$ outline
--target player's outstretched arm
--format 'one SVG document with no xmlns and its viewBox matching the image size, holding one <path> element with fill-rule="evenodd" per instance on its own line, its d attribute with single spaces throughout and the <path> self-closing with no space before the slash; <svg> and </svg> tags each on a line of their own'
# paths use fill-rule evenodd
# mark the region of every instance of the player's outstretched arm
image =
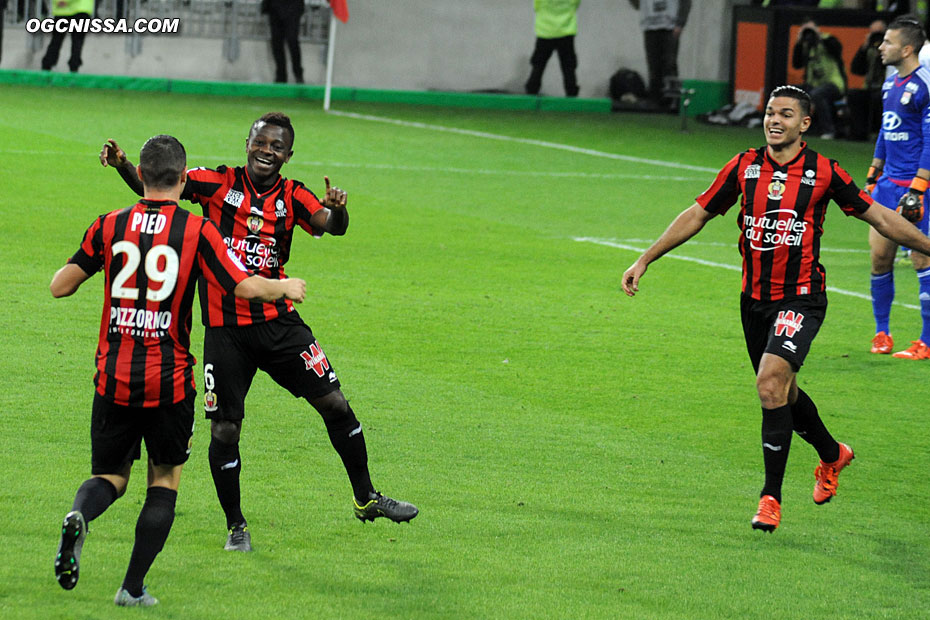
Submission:
<svg viewBox="0 0 930 620">
<path fill-rule="evenodd" d="M 907 220 L 900 214 L 877 203 L 874 203 L 863 213 L 856 216 L 872 225 L 878 233 L 900 245 L 908 247 L 930 257 L 930 238 L 922 234 L 920 230 L 912 223 Z"/>
<path fill-rule="evenodd" d="M 76 292 L 83 282 L 90 278 L 92 274 L 88 274 L 80 267 L 76 264 L 72 263 L 68 263 L 58 270 L 54 275 L 49 288 L 53 297 L 57 298 L 69 296 Z"/>
<path fill-rule="evenodd" d="M 116 141 L 109 138 L 102 148 L 99 158 L 102 166 L 107 167 L 108 166 L 116 169 L 124 181 L 137 195 L 144 196 L 144 190 L 142 182 L 138 175 L 136 168 L 127 158 L 124 151 L 120 148 Z"/>
<path fill-rule="evenodd" d="M 679 214 L 655 243 L 646 250 L 623 274 L 622 287 L 625 293 L 632 298 L 638 291 L 638 284 L 640 279 L 644 274 L 649 264 L 696 235 L 714 215 L 696 203 Z"/>
<path fill-rule="evenodd" d="M 349 219 L 346 207 L 347 201 L 347 192 L 337 187 L 331 187 L 328 176 L 324 176 L 326 190 L 324 199 L 321 204 L 325 207 L 313 215 L 310 221 L 314 227 L 335 236 L 344 235 L 348 226 Z"/>
<path fill-rule="evenodd" d="M 299 278 L 290 278 L 279 280 L 274 280 L 258 276 L 252 276 L 238 283 L 233 292 L 238 297 L 259 301 L 269 302 L 284 298 L 300 303 L 304 301 L 306 293 L 306 282 Z"/>
</svg>

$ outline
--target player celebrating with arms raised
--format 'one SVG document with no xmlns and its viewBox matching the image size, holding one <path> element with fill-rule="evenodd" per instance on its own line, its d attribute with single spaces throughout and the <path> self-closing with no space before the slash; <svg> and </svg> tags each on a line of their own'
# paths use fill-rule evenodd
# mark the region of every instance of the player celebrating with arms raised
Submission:
<svg viewBox="0 0 930 620">
<path fill-rule="evenodd" d="M 930 176 L 930 71 L 919 64 L 918 53 L 926 40 L 920 22 L 911 17 L 899 17 L 889 25 L 879 49 L 883 65 L 895 67 L 898 72 L 883 83 L 883 126 L 876 143 L 873 160 L 867 176 L 866 188 L 877 202 L 886 205 L 897 205 L 897 210 L 925 234 L 930 230 L 930 219 L 924 207 L 924 199 Z M 870 285 L 876 329 L 871 348 L 871 353 L 884 354 L 891 353 L 894 346 L 889 324 L 891 308 L 895 293 L 893 268 L 898 245 L 873 229 L 869 233 L 871 261 Z M 913 252 L 911 259 L 918 276 L 920 305 L 923 324 L 921 336 L 906 349 L 895 353 L 892 357 L 916 360 L 930 360 L 930 257 Z"/>
<path fill-rule="evenodd" d="M 145 588 L 142 580 L 165 543 L 173 522 L 181 470 L 189 455 L 193 430 L 195 389 L 192 369 L 194 359 L 189 350 L 194 286 L 199 277 L 231 296 L 269 302 L 285 297 L 298 303 L 305 298 L 305 282 L 298 279 L 270 279 L 249 275 L 227 248 L 214 223 L 177 207 L 186 178 L 186 156 L 182 145 L 175 138 L 163 135 L 149 139 L 142 148 L 138 173 L 142 180 L 144 199 L 133 206 L 101 216 L 89 227 L 77 252 L 54 276 L 49 288 L 55 297 L 70 296 L 97 271 L 105 271 L 105 294 L 98 347 L 91 429 L 92 451 L 92 477 L 82 484 L 63 523 L 61 539 L 55 562 L 55 575 L 62 588 L 73 589 L 78 581 L 80 557 L 89 522 L 102 514 L 126 490 L 133 461 L 140 458 L 140 443 L 144 439 L 148 455 L 148 491 L 136 525 L 134 547 L 122 587 L 116 592 L 115 603 L 121 606 L 152 606 L 158 602 Z"/>
<path fill-rule="evenodd" d="M 673 221 L 663 234 L 623 273 L 623 292 L 632 297 L 638 290 L 640 280 L 651 263 L 696 235 L 713 216 L 723 214 L 742 196 L 738 222 L 742 232 L 739 248 L 743 258 L 741 308 L 742 324 L 748 353 L 756 374 L 756 385 L 762 408 L 762 439 L 765 479 L 757 511 L 751 522 L 753 528 L 770 532 L 779 526 L 781 515 L 781 489 L 793 430 L 813 446 L 820 457 L 812 499 L 819 505 L 829 501 L 837 492 L 838 476 L 854 457 L 851 447 L 835 441 L 823 423 L 811 398 L 797 386 L 796 376 L 824 319 L 827 304 L 824 267 L 819 262 L 820 239 L 827 206 L 831 198 L 846 213 L 870 223 L 876 231 L 892 240 L 930 255 L 930 240 L 898 214 L 872 201 L 837 163 L 811 150 L 800 138 L 810 126 L 811 99 L 802 89 L 783 85 L 772 92 L 766 108 L 763 125 L 767 146 L 738 153 L 718 174 L 713 184 Z"/>
<path fill-rule="evenodd" d="M 251 534 L 240 507 L 240 473 L 242 465 L 239 444 L 246 396 L 257 368 L 266 372 L 296 397 L 303 397 L 321 414 L 332 444 L 342 460 L 353 488 L 355 516 L 364 521 L 383 516 L 397 522 L 409 521 L 419 513 L 415 506 L 386 497 L 375 490 L 369 476 L 367 451 L 362 427 L 342 392 L 335 372 L 312 332 L 289 302 L 257 303 L 241 302 L 214 288 L 199 287 L 205 332 L 204 349 L 205 411 L 211 422 L 210 464 L 217 494 L 228 524 L 227 550 L 251 551 Z M 344 235 L 348 225 L 345 192 L 328 186 L 323 203 L 300 182 L 283 178 L 278 172 L 293 156 L 294 129 L 287 115 L 271 112 L 254 121 L 246 141 L 247 164 L 243 167 L 191 170 L 182 198 L 202 205 L 205 215 L 218 225 L 228 244 L 252 272 L 272 278 L 283 277 L 295 227 L 314 234 Z M 109 140 L 100 153 L 101 164 L 115 167 L 129 186 L 138 192 L 140 188 L 133 167 L 115 141 Z"/>
</svg>

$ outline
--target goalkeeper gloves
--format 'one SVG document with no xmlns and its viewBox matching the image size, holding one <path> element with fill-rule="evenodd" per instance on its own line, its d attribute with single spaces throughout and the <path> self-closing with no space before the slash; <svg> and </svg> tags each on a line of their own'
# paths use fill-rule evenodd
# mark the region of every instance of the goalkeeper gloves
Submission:
<svg viewBox="0 0 930 620">
<path fill-rule="evenodd" d="M 924 193 L 928 186 L 928 180 L 915 176 L 911 183 L 907 193 L 902 196 L 898 203 L 896 211 L 900 213 L 907 220 L 915 223 L 922 220 L 924 213 Z"/>
<path fill-rule="evenodd" d="M 873 193 L 877 180 L 882 176 L 882 170 L 876 170 L 875 166 L 870 166 L 867 175 L 866 182 L 864 188 L 866 192 L 870 195 Z"/>
</svg>

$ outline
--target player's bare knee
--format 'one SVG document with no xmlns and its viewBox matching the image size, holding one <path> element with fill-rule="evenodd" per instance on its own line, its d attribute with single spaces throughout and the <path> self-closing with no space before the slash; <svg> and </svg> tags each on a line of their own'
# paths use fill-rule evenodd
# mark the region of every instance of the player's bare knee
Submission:
<svg viewBox="0 0 930 620">
<path fill-rule="evenodd" d="M 788 393 L 791 386 L 785 382 L 782 377 L 776 374 L 761 374 L 757 377 L 756 386 L 762 408 L 771 409 L 787 405 Z"/>
<path fill-rule="evenodd" d="M 211 420 L 211 436 L 222 443 L 231 444 L 238 444 L 240 436 L 241 425 L 237 422 L 222 420 Z"/>
</svg>

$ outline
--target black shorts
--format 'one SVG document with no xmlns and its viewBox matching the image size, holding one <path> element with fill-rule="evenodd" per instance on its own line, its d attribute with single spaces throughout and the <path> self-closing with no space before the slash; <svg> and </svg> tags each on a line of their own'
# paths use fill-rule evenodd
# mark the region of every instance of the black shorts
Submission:
<svg viewBox="0 0 930 620">
<path fill-rule="evenodd" d="M 238 421 L 244 417 L 244 401 L 257 369 L 263 370 L 277 383 L 299 398 L 314 399 L 339 389 L 340 383 L 332 367 L 310 329 L 294 311 L 273 321 L 242 327 L 209 327 L 205 329 L 204 350 L 204 407 L 207 419 Z"/>
<path fill-rule="evenodd" d="M 775 301 L 758 301 L 745 294 L 741 295 L 741 316 L 746 345 L 754 369 L 757 373 L 763 353 L 768 353 L 779 356 L 791 363 L 796 372 L 800 369 L 823 322 L 827 306 L 827 298 L 825 292 L 806 296 L 782 299 Z"/>
<path fill-rule="evenodd" d="M 95 392 L 92 408 L 91 432 L 92 450 L 92 474 L 96 475 L 121 473 L 126 464 L 139 459 L 141 455 L 141 441 L 145 441 L 148 456 L 155 465 L 181 465 L 187 461 L 191 450 L 194 424 L 194 396 L 190 397 L 167 407 L 133 407 L 118 405 Z"/>
</svg>

